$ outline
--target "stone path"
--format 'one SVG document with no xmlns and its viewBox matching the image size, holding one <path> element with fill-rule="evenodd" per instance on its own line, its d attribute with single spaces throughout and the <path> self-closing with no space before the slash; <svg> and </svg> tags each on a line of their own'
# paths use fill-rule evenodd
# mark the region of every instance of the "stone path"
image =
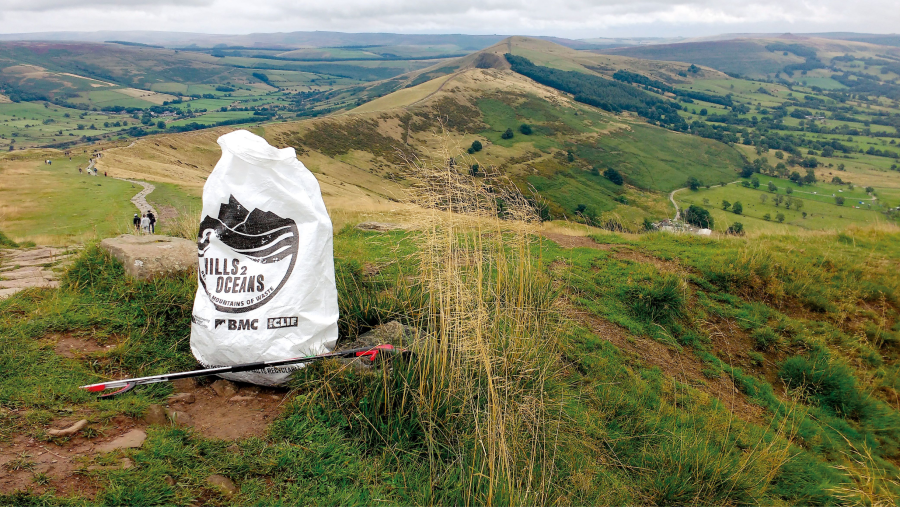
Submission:
<svg viewBox="0 0 900 507">
<path fill-rule="evenodd" d="M 147 195 L 148 195 L 155 190 L 155 186 L 149 183 L 136 180 L 121 178 L 115 178 L 142 186 L 144 188 L 139 193 L 132 197 L 131 201 L 139 210 L 140 215 L 151 211 L 157 218 L 159 215 L 155 209 L 150 205 L 146 199 Z"/>
<path fill-rule="evenodd" d="M 58 287 L 59 283 L 58 279 L 61 270 L 67 267 L 74 252 L 74 248 L 37 247 L 25 249 L 0 249 L 0 299 L 3 299 L 23 289 L 34 287 Z"/>
</svg>

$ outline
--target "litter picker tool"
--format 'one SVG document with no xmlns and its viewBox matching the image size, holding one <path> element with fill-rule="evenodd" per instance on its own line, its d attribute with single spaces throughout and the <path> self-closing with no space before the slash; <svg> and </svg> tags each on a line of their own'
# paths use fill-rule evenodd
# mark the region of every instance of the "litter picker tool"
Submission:
<svg viewBox="0 0 900 507">
<path fill-rule="evenodd" d="M 384 344 L 371 347 L 351 349 L 317 355 L 279 360 L 257 362 L 189 371 L 112 381 L 82 386 L 80 388 L 93 392 L 100 392 L 110 389 L 118 390 L 100 395 L 102 399 L 128 392 L 137 386 L 170 381 L 177 379 L 199 377 L 227 373 L 254 371 L 258 370 L 262 371 L 272 368 L 314 362 L 320 360 L 332 358 L 359 358 L 364 357 L 374 362 L 383 357 L 412 356 L 409 350 L 399 348 L 389 344 Z"/>
</svg>

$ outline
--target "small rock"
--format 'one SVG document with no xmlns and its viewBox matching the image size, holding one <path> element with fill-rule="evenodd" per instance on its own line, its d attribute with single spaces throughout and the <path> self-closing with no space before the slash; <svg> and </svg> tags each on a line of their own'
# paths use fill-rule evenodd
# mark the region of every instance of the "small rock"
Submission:
<svg viewBox="0 0 900 507">
<path fill-rule="evenodd" d="M 109 442 L 102 444 L 97 447 L 97 451 L 100 453 L 107 453 L 118 449 L 135 448 L 140 448 L 146 439 L 146 433 L 143 431 L 138 429 L 134 429 L 115 439 Z"/>
<path fill-rule="evenodd" d="M 83 419 L 66 428 L 57 430 L 51 429 L 52 430 L 47 430 L 47 434 L 53 437 L 60 437 L 69 436 L 74 434 L 80 431 L 86 427 L 88 423 L 87 419 Z"/>
<path fill-rule="evenodd" d="M 138 236 L 134 235 L 123 235 L 118 237 L 104 239 L 100 246 L 108 251 L 123 264 L 127 274 L 138 279 L 149 279 L 161 275 L 175 272 L 196 270 L 197 264 L 197 247 L 195 242 L 186 239 L 157 235 Z"/>
<path fill-rule="evenodd" d="M 237 402 L 252 401 L 256 399 L 254 396 L 234 396 L 229 399 L 229 402 Z"/>
<path fill-rule="evenodd" d="M 383 344 L 391 344 L 399 346 L 408 346 L 415 342 L 418 337 L 418 331 L 413 327 L 405 325 L 397 321 L 392 321 L 379 326 L 359 336 L 352 342 L 346 342 L 342 343 L 338 346 L 338 350 L 344 350 L 357 348 L 372 347 Z"/>
<path fill-rule="evenodd" d="M 173 487 L 176 485 L 176 481 L 171 477 L 167 475 L 163 479 L 166 484 Z"/>
<path fill-rule="evenodd" d="M 120 460 L 121 465 L 120 466 L 121 469 L 128 469 L 133 468 L 134 464 L 132 460 L 128 458 L 124 458 Z"/>
<path fill-rule="evenodd" d="M 218 474 L 208 476 L 207 483 L 216 488 L 226 495 L 229 496 L 233 495 L 237 490 L 235 484 L 228 478 Z"/>
<path fill-rule="evenodd" d="M 230 381 L 223 379 L 219 379 L 211 384 L 211 388 L 215 391 L 218 396 L 225 398 L 229 398 L 237 394 L 238 390 L 239 390 L 236 384 Z"/>
<path fill-rule="evenodd" d="M 143 419 L 148 424 L 165 425 L 169 423 L 165 409 L 161 406 L 156 404 L 148 406 Z"/>
<path fill-rule="evenodd" d="M 176 425 L 181 426 L 191 426 L 193 423 L 192 419 L 189 414 L 185 412 L 172 410 L 173 409 L 166 409 L 166 414 Z"/>
<path fill-rule="evenodd" d="M 188 392 L 192 391 L 196 389 L 196 380 L 193 378 L 182 378 L 173 380 L 172 383 L 176 391 L 180 393 L 183 392 Z"/>
<path fill-rule="evenodd" d="M 241 447 L 236 444 L 230 444 L 226 449 L 227 452 L 234 454 L 238 454 L 242 453 Z"/>
<path fill-rule="evenodd" d="M 196 399 L 194 394 L 189 392 L 182 392 L 169 397 L 168 400 L 169 403 L 183 403 L 190 404 L 194 403 Z"/>
</svg>

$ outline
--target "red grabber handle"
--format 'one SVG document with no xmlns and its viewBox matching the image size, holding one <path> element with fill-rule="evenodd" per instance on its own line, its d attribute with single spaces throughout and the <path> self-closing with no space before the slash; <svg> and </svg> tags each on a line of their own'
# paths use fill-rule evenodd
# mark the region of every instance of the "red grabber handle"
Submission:
<svg viewBox="0 0 900 507">
<path fill-rule="evenodd" d="M 377 359 L 379 352 L 396 353 L 396 350 L 393 345 L 387 344 L 383 344 L 375 347 L 370 350 L 355 353 L 356 357 L 365 357 L 373 362 Z"/>
</svg>

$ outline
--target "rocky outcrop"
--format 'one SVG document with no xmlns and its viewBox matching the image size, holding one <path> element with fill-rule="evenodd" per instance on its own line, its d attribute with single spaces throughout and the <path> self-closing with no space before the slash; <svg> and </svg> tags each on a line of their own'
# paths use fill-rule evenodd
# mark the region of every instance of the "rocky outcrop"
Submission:
<svg viewBox="0 0 900 507">
<path fill-rule="evenodd" d="M 185 239 L 158 235 L 122 235 L 117 237 L 106 239 L 101 242 L 101 247 L 107 250 L 124 265 L 126 273 L 134 278 L 144 280 L 172 273 L 195 270 L 197 266 L 197 243 Z"/>
<path fill-rule="evenodd" d="M 70 249 L 46 247 L 38 247 L 22 249 L 8 249 L 0 250 L 0 300 L 21 290 L 34 287 L 49 288 L 58 287 L 60 270 L 67 266 L 76 247 Z"/>
</svg>

